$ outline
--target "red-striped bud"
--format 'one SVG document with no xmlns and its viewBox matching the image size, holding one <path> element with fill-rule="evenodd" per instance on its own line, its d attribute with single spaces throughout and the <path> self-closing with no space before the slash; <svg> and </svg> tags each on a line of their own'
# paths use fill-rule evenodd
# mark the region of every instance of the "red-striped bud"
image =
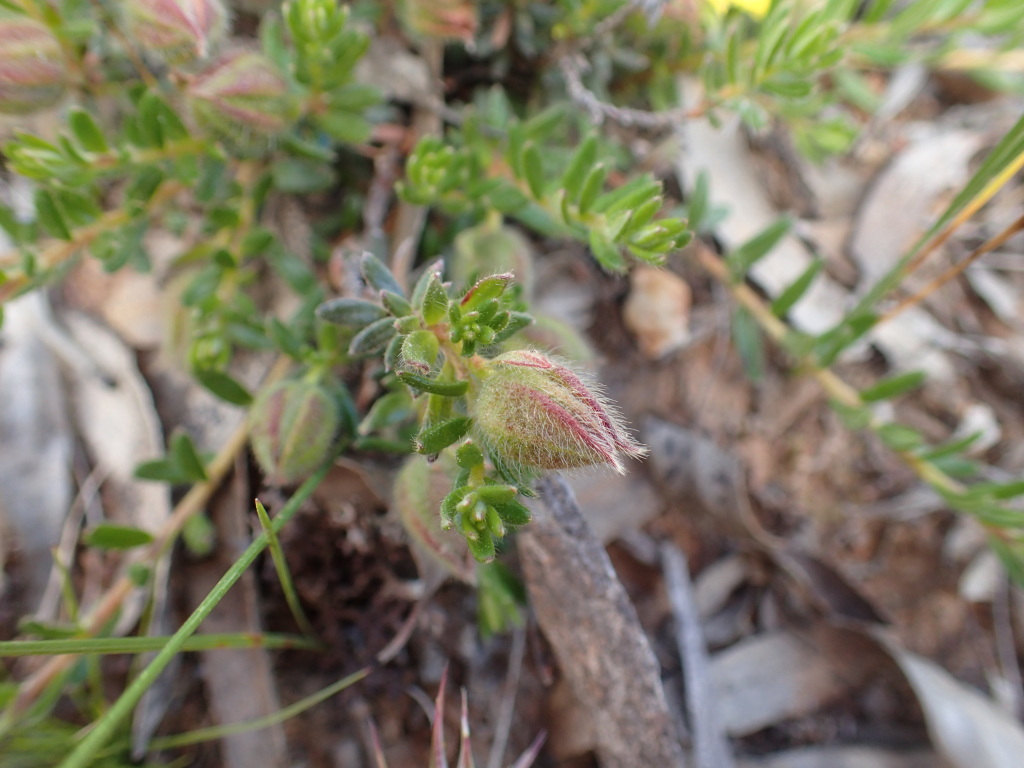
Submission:
<svg viewBox="0 0 1024 768">
<path fill-rule="evenodd" d="M 300 481 L 317 469 L 326 459 L 336 436 L 340 419 L 338 406 L 331 394 L 318 384 L 299 380 L 290 380 L 278 383 L 262 391 L 253 404 L 249 416 L 251 446 L 254 455 L 267 476 L 268 481 L 275 484 L 290 484 Z"/>
<path fill-rule="evenodd" d="M 245 51 L 236 51 L 221 58 L 195 78 L 188 90 L 188 101 L 197 123 L 238 153 L 248 155 L 267 151 L 275 138 L 287 130 L 293 122 L 295 111 L 286 80 L 270 59 L 260 53 Z"/>
<path fill-rule="evenodd" d="M 48 27 L 32 19 L 16 17 L 2 17 L 0 21 L 0 114 L 26 115 L 54 105 L 63 97 L 68 83 L 68 74 L 59 42 Z"/>
<path fill-rule="evenodd" d="M 125 21 L 132 38 L 147 54 L 151 54 L 173 65 L 185 65 L 207 57 L 211 49 L 223 36 L 227 27 L 227 11 L 220 0 L 129 0 L 124 5 Z"/>
<path fill-rule="evenodd" d="M 618 472 L 624 472 L 622 456 L 639 457 L 647 453 L 643 447 L 631 439 L 616 409 L 596 391 L 596 387 L 564 364 L 533 350 L 517 350 L 502 355 L 488 362 L 487 372 L 473 405 L 475 430 L 488 449 L 506 461 L 524 468 L 553 469 L 569 469 L 597 465 L 609 465 Z"/>
</svg>

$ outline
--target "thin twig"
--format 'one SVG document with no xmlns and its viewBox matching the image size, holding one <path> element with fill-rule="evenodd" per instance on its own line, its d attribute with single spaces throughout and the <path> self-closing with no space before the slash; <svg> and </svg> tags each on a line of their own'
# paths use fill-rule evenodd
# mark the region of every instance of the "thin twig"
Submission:
<svg viewBox="0 0 1024 768">
<path fill-rule="evenodd" d="M 502 693 L 502 701 L 501 706 L 494 730 L 494 737 L 486 768 L 500 768 L 503 760 L 515 712 L 515 701 L 525 653 L 525 643 L 526 631 L 522 628 L 518 628 L 513 634 L 511 648 L 509 654 L 509 665 Z"/>
<path fill-rule="evenodd" d="M 625 127 L 638 127 L 651 130 L 672 130 L 678 128 L 681 123 L 704 114 L 704 109 L 679 108 L 656 112 L 626 107 L 619 107 L 603 101 L 582 83 L 582 75 L 589 67 L 581 53 L 567 53 L 560 57 L 558 63 L 565 79 L 568 94 L 573 101 L 586 109 L 593 122 L 599 124 L 609 119 Z"/>
<path fill-rule="evenodd" d="M 965 258 L 943 273 L 934 278 L 918 291 L 912 295 L 902 300 L 879 317 L 876 326 L 886 322 L 910 307 L 920 303 L 935 291 L 964 272 L 967 268 L 985 254 L 1000 247 L 1024 228 L 1024 216 L 1021 216 L 996 236 L 990 239 L 977 248 Z"/>
<path fill-rule="evenodd" d="M 696 768 L 733 768 L 734 762 L 723 727 L 716 710 L 716 698 L 710 675 L 709 662 L 685 555 L 673 544 L 666 542 L 661 545 L 660 554 L 667 595 L 675 625 L 677 646 L 684 673 L 687 711 L 693 740 L 693 755 Z"/>
</svg>

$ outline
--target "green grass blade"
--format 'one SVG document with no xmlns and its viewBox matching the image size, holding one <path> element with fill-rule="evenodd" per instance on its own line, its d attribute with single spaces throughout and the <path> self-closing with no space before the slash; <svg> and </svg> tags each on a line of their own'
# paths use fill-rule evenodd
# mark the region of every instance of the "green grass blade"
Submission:
<svg viewBox="0 0 1024 768">
<path fill-rule="evenodd" d="M 7 658 L 30 656 L 73 654 L 80 655 L 135 654 L 162 650 L 170 639 L 169 635 L 145 637 L 93 638 L 73 638 L 0 642 L 0 657 Z M 319 646 L 310 639 L 292 635 L 271 634 L 232 633 L 222 634 L 196 635 L 185 642 L 182 651 L 201 651 L 246 648 L 289 649 L 315 649 Z"/>
<path fill-rule="evenodd" d="M 311 638 L 315 633 L 301 606 L 287 562 L 278 538 L 272 526 L 271 521 L 262 503 L 257 499 L 255 503 L 257 513 L 263 530 L 269 541 L 269 546 L 274 565 L 283 590 L 286 602 L 301 632 Z"/>
</svg>

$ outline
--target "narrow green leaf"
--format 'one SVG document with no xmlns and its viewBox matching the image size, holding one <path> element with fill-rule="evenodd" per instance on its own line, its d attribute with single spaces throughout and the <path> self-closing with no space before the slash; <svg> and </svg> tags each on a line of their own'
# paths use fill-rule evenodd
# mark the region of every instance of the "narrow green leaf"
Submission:
<svg viewBox="0 0 1024 768">
<path fill-rule="evenodd" d="M 457 397 L 465 394 L 468 389 L 468 382 L 464 380 L 454 381 L 442 381 L 430 378 L 406 371 L 397 371 L 397 377 L 405 384 L 417 390 L 446 397 Z"/>
<path fill-rule="evenodd" d="M 814 260 L 795 281 L 782 292 L 771 304 L 771 312 L 778 317 L 782 317 L 796 305 L 813 283 L 824 265 L 824 260 L 819 258 Z"/>
<path fill-rule="evenodd" d="M 877 428 L 877 433 L 883 442 L 890 448 L 897 451 L 908 451 L 919 447 L 924 441 L 922 436 L 918 431 L 904 425 L 895 423 L 887 423 Z"/>
<path fill-rule="evenodd" d="M 95 120 L 90 113 L 76 107 L 71 109 L 68 116 L 69 125 L 77 141 L 84 150 L 94 153 L 103 153 L 108 151 L 109 147 L 101 130 Z"/>
<path fill-rule="evenodd" d="M 589 246 L 595 258 L 602 267 L 611 272 L 624 272 L 626 267 L 625 261 L 616 245 L 603 233 L 596 228 L 589 231 Z"/>
<path fill-rule="evenodd" d="M 71 233 L 63 216 L 58 207 L 52 194 L 47 189 L 37 189 L 35 196 L 35 204 L 37 220 L 44 230 L 53 237 L 68 241 L 72 239 Z"/>
<path fill-rule="evenodd" d="M 573 204 L 578 203 L 584 182 L 594 166 L 597 156 L 598 143 L 596 135 L 590 134 L 583 142 L 574 154 L 569 166 L 561 179 L 561 185 L 564 190 L 567 201 Z"/>
<path fill-rule="evenodd" d="M 200 369 L 195 372 L 196 377 L 203 386 L 225 401 L 240 406 L 248 406 L 252 400 L 252 396 L 246 388 L 231 376 L 221 371 L 210 369 Z"/>
<path fill-rule="evenodd" d="M 361 261 L 360 266 L 362 275 L 368 284 L 376 290 L 381 291 L 388 291 L 404 297 L 404 292 L 395 279 L 389 268 L 378 258 L 370 252 L 364 252 Z"/>
<path fill-rule="evenodd" d="M 199 482 L 207 480 L 207 476 L 203 461 L 201 460 L 189 435 L 184 432 L 178 432 L 171 439 L 171 449 L 170 453 L 174 462 L 191 482 Z"/>
<path fill-rule="evenodd" d="M 414 311 L 411 303 L 402 296 L 388 291 L 381 291 L 381 299 L 384 306 L 392 315 L 398 318 L 412 315 Z"/>
<path fill-rule="evenodd" d="M 137 479 L 158 482 L 162 482 L 174 484 L 187 484 L 189 480 L 182 470 L 174 461 L 167 459 L 159 459 L 141 463 L 134 469 L 134 475 Z"/>
<path fill-rule="evenodd" d="M 450 300 L 440 279 L 439 273 L 431 273 L 426 286 L 422 306 L 422 315 L 424 323 L 430 327 L 443 321 L 449 313 Z"/>
<path fill-rule="evenodd" d="M 83 543 L 88 546 L 103 549 L 125 550 L 145 545 L 153 541 L 152 535 L 146 531 L 134 527 L 109 523 L 103 523 L 86 531 L 83 535 Z"/>
<path fill-rule="evenodd" d="M 757 382 L 762 379 L 764 368 L 764 356 L 763 341 L 760 329 L 755 319 L 745 308 L 739 307 L 734 314 L 732 326 L 733 339 L 747 374 L 751 380 Z"/>
<path fill-rule="evenodd" d="M 387 346 L 391 339 L 397 332 L 394 324 L 395 320 L 390 316 L 386 316 L 370 324 L 353 337 L 349 347 L 349 354 L 356 356 L 368 356 L 382 352 Z"/>
<path fill-rule="evenodd" d="M 875 402 L 894 398 L 920 386 L 926 377 L 923 371 L 913 371 L 890 377 L 867 389 L 861 391 L 860 396 L 864 402 Z"/>
<path fill-rule="evenodd" d="M 577 208 L 581 216 L 586 214 L 591 210 L 604 189 L 604 185 L 607 174 L 607 169 L 603 163 L 598 163 L 587 174 L 582 184 L 577 202 Z"/>
<path fill-rule="evenodd" d="M 430 455 L 437 453 L 446 447 L 456 442 L 467 434 L 471 425 L 472 421 L 469 417 L 457 417 L 448 421 L 425 428 L 417 436 L 415 446 L 417 452 Z"/>
<path fill-rule="evenodd" d="M 543 163 L 540 152 L 536 145 L 531 142 L 524 146 L 521 163 L 527 183 L 534 198 L 539 200 L 543 198 L 544 184 Z"/>
<path fill-rule="evenodd" d="M 426 295 L 431 282 L 435 277 L 439 281 L 443 271 L 444 263 L 443 259 L 439 259 L 424 268 L 414 287 L 410 300 L 413 307 L 418 310 L 423 309 Z"/>
<path fill-rule="evenodd" d="M 489 529 L 478 530 L 476 539 L 471 539 L 467 537 L 467 542 L 470 550 L 476 560 L 481 563 L 488 563 L 494 560 L 496 551 L 493 537 Z"/>
<path fill-rule="evenodd" d="M 792 220 L 788 217 L 783 217 L 774 222 L 752 238 L 739 246 L 726 257 L 726 261 L 735 280 L 742 280 L 753 265 L 771 251 L 789 231 L 792 225 Z"/>
<path fill-rule="evenodd" d="M 530 510 L 526 506 L 514 499 L 496 502 L 492 504 L 503 521 L 508 525 L 517 527 L 522 526 L 528 523 L 532 516 Z"/>
<path fill-rule="evenodd" d="M 350 298 L 337 298 L 326 301 L 316 308 L 316 316 L 326 322 L 357 328 L 361 328 L 388 316 L 388 312 L 380 305 L 360 299 Z"/>
</svg>

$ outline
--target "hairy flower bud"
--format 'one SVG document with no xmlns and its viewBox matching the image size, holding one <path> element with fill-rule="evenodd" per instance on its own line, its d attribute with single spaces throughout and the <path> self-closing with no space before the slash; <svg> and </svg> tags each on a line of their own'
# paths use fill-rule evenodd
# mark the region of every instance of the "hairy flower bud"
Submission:
<svg viewBox="0 0 1024 768">
<path fill-rule="evenodd" d="M 338 406 L 331 394 L 318 384 L 299 380 L 291 380 L 278 383 L 262 391 L 253 404 L 249 416 L 250 440 L 253 453 L 271 483 L 292 485 L 317 469 L 326 458 L 335 438 L 340 419 Z"/>
<path fill-rule="evenodd" d="M 520 467 L 546 469 L 567 469 L 606 464 L 620 473 L 624 471 L 621 455 L 640 457 L 647 451 L 631 439 L 615 409 L 576 373 L 565 365 L 533 350 L 517 350 L 502 355 L 489 362 L 488 371 L 473 405 L 475 428 L 488 449 L 504 460 Z"/>
<path fill-rule="evenodd" d="M 124 4 L 125 22 L 133 40 L 137 42 L 147 54 L 152 54 L 173 65 L 184 65 L 206 58 L 212 48 L 224 35 L 227 25 L 227 12 L 221 0 L 129 0 Z"/>
<path fill-rule="evenodd" d="M 0 17 L 0 113 L 19 115 L 29 114 L 56 104 L 64 94 L 67 86 L 68 75 L 59 42 L 48 27 L 32 19 L 17 17 Z"/>
<path fill-rule="evenodd" d="M 197 76 L 190 86 L 187 95 L 193 115 L 198 124 L 232 149 L 246 155 L 259 153 L 267 150 L 274 139 L 289 128 L 294 118 L 294 110 L 287 82 L 271 60 L 260 53 L 245 51 L 236 51 L 221 58 Z"/>
</svg>

